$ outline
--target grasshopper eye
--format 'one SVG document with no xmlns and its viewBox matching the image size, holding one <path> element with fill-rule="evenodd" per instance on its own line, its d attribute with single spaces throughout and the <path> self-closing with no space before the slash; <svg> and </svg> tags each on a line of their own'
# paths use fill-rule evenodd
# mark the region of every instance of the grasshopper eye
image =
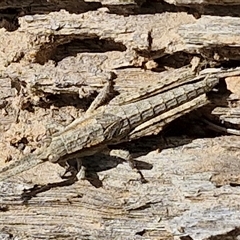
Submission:
<svg viewBox="0 0 240 240">
<path fill-rule="evenodd" d="M 48 156 L 48 160 L 53 163 L 55 163 L 59 160 L 58 159 L 57 155 L 53 155 L 51 154 Z"/>
</svg>

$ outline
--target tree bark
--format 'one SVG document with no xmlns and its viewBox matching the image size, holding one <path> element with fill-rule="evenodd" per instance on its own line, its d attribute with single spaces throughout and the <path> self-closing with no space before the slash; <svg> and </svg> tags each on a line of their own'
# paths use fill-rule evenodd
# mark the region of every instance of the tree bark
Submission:
<svg viewBox="0 0 240 240">
<path fill-rule="evenodd" d="M 231 68 L 239 66 L 240 54 L 240 14 L 238 1 L 231 0 L 193 1 L 186 0 L 144 1 L 119 1 L 115 0 L 87 1 L 34 1 L 0 1 L 0 87 L 0 166 L 5 166 L 7 161 L 15 161 L 39 148 L 47 134 L 51 134 L 65 127 L 75 119 L 83 115 L 91 102 L 107 81 L 114 76 L 114 88 L 117 94 L 109 104 L 119 104 L 144 92 L 151 91 L 167 81 L 172 84 L 185 72 L 192 78 L 196 77 L 200 71 L 210 71 L 218 68 L 227 69 L 220 77 L 225 79 L 231 95 L 231 108 L 221 110 L 226 115 L 221 118 L 219 112 L 213 112 L 219 120 L 227 122 L 227 116 L 234 114 L 236 122 L 230 124 L 239 127 L 239 67 L 231 72 Z M 64 172 L 60 166 L 47 162 L 6 181 L 0 182 L 0 239 L 189 239 L 238 239 L 240 234 L 239 205 L 240 196 L 239 137 L 214 134 L 199 120 L 204 108 L 174 121 L 164 131 L 164 135 L 150 136 L 118 146 L 130 150 L 148 183 L 138 181 L 139 176 L 122 160 L 98 154 L 84 159 L 84 164 L 88 166 L 87 179 L 76 182 L 63 182 L 59 175 Z M 29 189 L 32 188 L 33 196 L 29 198 Z M 221 98 L 218 103 L 223 108 Z M 197 59 L 196 67 L 193 63 Z"/>
</svg>

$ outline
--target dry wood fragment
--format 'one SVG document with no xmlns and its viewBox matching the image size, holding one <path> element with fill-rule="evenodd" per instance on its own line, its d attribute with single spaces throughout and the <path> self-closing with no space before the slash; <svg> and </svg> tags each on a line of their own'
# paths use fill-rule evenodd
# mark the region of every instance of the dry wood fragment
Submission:
<svg viewBox="0 0 240 240">
<path fill-rule="evenodd" d="M 116 0 L 82 1 L 13 1 L 0 1 L 0 116 L 0 165 L 5 166 L 7 161 L 17 161 L 21 156 L 38 148 L 49 133 L 54 133 L 83 114 L 96 95 L 112 74 L 116 74 L 115 89 L 120 93 L 111 104 L 120 104 L 123 96 L 131 98 L 143 91 L 150 91 L 163 80 L 168 78 L 170 82 L 187 69 L 190 78 L 204 72 L 209 75 L 216 68 L 227 69 L 221 78 L 232 77 L 240 73 L 229 70 L 234 67 L 239 67 L 239 4 L 237 0 L 205 1 L 172 0 L 158 1 L 120 1 Z M 85 165 L 89 164 L 89 179 L 67 186 L 56 187 L 63 169 L 56 165 L 46 163 L 0 184 L 0 239 L 177 239 L 239 239 L 239 137 L 235 136 L 212 137 L 196 112 L 185 119 L 177 119 L 168 129 L 164 139 L 160 136 L 152 136 L 120 146 L 131 150 L 149 183 L 141 184 L 135 180 L 139 177 L 121 159 L 107 158 L 99 154 L 85 160 Z M 217 107 L 213 113 L 222 121 L 235 127 L 239 127 L 238 115 L 239 101 L 236 85 L 230 89 L 236 95 L 224 102 L 229 105 Z M 32 187 L 36 184 L 48 184 L 49 190 L 38 194 L 25 205 L 20 198 L 23 189 Z M 198 64 L 191 67 L 191 62 L 194 57 L 199 59 Z M 175 117 L 180 112 L 173 112 Z M 234 82 L 238 83 L 239 79 L 235 78 Z"/>
</svg>

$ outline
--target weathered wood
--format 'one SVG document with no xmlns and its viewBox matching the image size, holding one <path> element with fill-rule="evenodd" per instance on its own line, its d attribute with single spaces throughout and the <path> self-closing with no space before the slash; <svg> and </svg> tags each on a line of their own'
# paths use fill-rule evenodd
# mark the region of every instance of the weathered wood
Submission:
<svg viewBox="0 0 240 240">
<path fill-rule="evenodd" d="M 101 3 L 97 4 L 97 0 L 95 3 L 88 3 L 82 0 L 81 1 L 77 0 L 63 1 L 46 1 L 48 0 L 38 1 L 24 0 L 20 2 L 21 1 L 14 0 L 6 1 L 2 0 L 0 3 L 0 8 L 1 10 L 5 10 L 9 8 L 10 7 L 14 9 L 19 15 L 32 14 L 46 14 L 50 12 L 51 11 L 58 11 L 62 9 L 65 9 L 70 12 L 80 13 L 91 10 L 95 10 L 100 7 L 101 7 Z"/>
<path fill-rule="evenodd" d="M 71 186 L 55 188 L 43 193 L 32 199 L 24 206 L 19 198 L 22 189 L 32 184 L 22 184 L 23 181 L 33 181 L 39 183 L 46 183 L 60 180 L 56 173 L 56 165 L 46 164 L 30 171 L 22 176 L 1 184 L 1 192 L 5 192 L 1 197 L 2 208 L 7 205 L 7 210 L 1 212 L 0 222 L 3 227 L 3 232 L 19 236 L 22 239 L 37 239 L 41 238 L 66 239 L 98 239 L 173 239 L 174 236 L 181 240 L 188 236 L 193 239 L 210 239 L 210 237 L 226 237 L 238 229 L 238 223 L 240 193 L 238 187 L 233 187 L 239 185 L 239 161 L 236 150 L 230 150 L 233 140 L 238 145 L 239 138 L 226 137 L 211 139 L 184 139 L 186 145 L 182 146 L 183 138 L 169 139 L 172 147 L 161 151 L 153 151 L 145 155 L 144 151 L 156 143 L 161 148 L 165 148 L 164 143 L 158 138 L 142 140 L 139 161 L 154 165 L 152 169 L 143 171 L 145 177 L 149 182 L 144 184 L 134 181 L 129 183 L 129 179 L 136 179 L 137 175 L 129 169 L 128 164 L 119 164 L 114 160 L 102 158 L 96 158 L 96 168 L 101 170 L 98 174 L 102 187 L 96 188 L 87 181 L 81 181 Z M 91 156 L 91 161 L 95 160 Z"/>
<path fill-rule="evenodd" d="M 211 1 L 168 0 L 164 1 L 121 1 L 115 0 L 85 1 L 17 1 L 0 1 L 0 58 L 0 166 L 6 166 L 5 161 L 16 161 L 24 155 L 39 148 L 48 134 L 52 134 L 82 115 L 97 93 L 114 73 L 115 90 L 120 93 L 110 104 L 119 104 L 123 100 L 132 99 L 147 91 L 152 91 L 156 85 L 160 85 L 167 79 L 171 84 L 187 69 L 190 78 L 197 76 L 201 70 L 207 75 L 217 67 L 227 69 L 222 78 L 239 75 L 236 69 L 230 72 L 230 68 L 239 66 L 239 19 L 238 1 L 231 0 Z M 223 239 L 239 237 L 239 137 L 225 136 L 211 138 L 205 125 L 194 114 L 189 117 L 194 123 L 178 120 L 167 130 L 174 136 L 163 139 L 159 136 L 149 137 L 119 146 L 133 153 L 148 183 L 142 185 L 137 179 L 138 175 L 119 159 L 99 155 L 84 159 L 84 164 L 89 167 L 89 178 L 75 183 L 69 186 L 48 185 L 45 190 L 34 188 L 38 194 L 25 205 L 20 198 L 23 189 L 31 187 L 35 184 L 45 184 L 62 181 L 58 174 L 64 172 L 60 166 L 46 163 L 0 184 L 0 239 L 12 239 L 12 236 L 19 239 L 188 239 Z M 219 102 L 221 108 L 217 108 L 211 114 L 220 115 L 220 123 L 227 122 L 239 127 L 238 120 L 239 98 L 231 95 L 234 100 L 223 98 Z M 173 110 L 171 121 L 179 116 L 179 112 Z M 239 96 L 235 86 L 229 89 L 235 94 Z M 209 136 L 205 140 L 199 136 Z M 235 78 L 235 83 L 239 82 L 239 78 Z M 190 137 L 194 133 L 197 138 Z M 198 59 L 196 65 L 193 59 Z M 178 134 L 189 135 L 184 137 Z M 224 110 L 222 104 L 225 100 Z"/>
<path fill-rule="evenodd" d="M 110 62 L 109 68 L 116 68 L 128 66 L 141 66 L 143 61 L 149 61 L 149 52 L 156 51 L 154 58 L 162 56 L 166 47 L 165 53 L 174 51 L 169 47 L 170 41 L 168 37 L 171 34 L 171 43 L 175 42 L 181 46 L 179 37 L 175 34 L 176 30 L 181 24 L 194 23 L 195 19 L 191 16 L 184 13 L 179 14 L 171 13 L 163 15 L 159 14 L 153 15 L 150 20 L 146 15 L 139 15 L 126 17 L 117 15 L 112 15 L 101 11 L 84 13 L 79 15 L 78 19 L 76 16 L 61 9 L 60 14 L 56 12 L 52 12 L 47 15 L 29 15 L 19 18 L 20 27 L 17 32 L 6 33 L 2 30 L 5 38 L 10 38 L 11 34 L 11 42 L 7 44 L 15 46 L 20 39 L 24 40 L 24 45 L 19 49 L 9 51 L 9 55 L 6 60 L 6 53 L 1 56 L 0 60 L 3 61 L 2 66 L 7 65 L 6 61 L 11 62 L 15 58 L 17 53 L 22 53 L 17 60 L 24 60 L 41 63 L 42 64 L 51 59 L 59 61 L 58 58 L 62 59 L 61 52 L 61 48 L 59 48 L 59 53 L 55 54 L 56 48 L 60 46 L 67 47 L 68 54 L 73 55 L 78 53 L 91 51 L 102 52 L 117 51 L 117 57 L 115 56 L 113 63 Z M 5 46 L 1 46 L 0 52 L 5 51 Z M 98 43 L 95 50 L 94 48 L 94 42 Z M 121 52 L 125 55 L 120 55 L 120 60 L 118 59 Z M 89 44 L 93 49 L 88 49 Z M 130 64 L 125 63 L 130 60 Z"/>
<path fill-rule="evenodd" d="M 208 5 L 226 5 L 226 7 L 230 5 L 239 5 L 239 1 L 237 0 L 165 0 L 163 1 L 167 2 L 171 4 L 180 5 L 186 5 L 186 6 L 190 4 L 197 4 L 201 6 Z"/>
<path fill-rule="evenodd" d="M 179 28 L 178 32 L 183 39 L 183 41 L 188 50 L 189 51 L 198 52 L 210 59 L 218 61 L 235 60 L 239 60 L 239 22 L 234 20 L 236 19 L 232 17 L 203 16 L 196 23 L 183 25 Z"/>
<path fill-rule="evenodd" d="M 143 67 L 149 60 L 162 58 L 168 54 L 175 54 L 180 51 L 191 53 L 199 53 L 207 59 L 217 62 L 227 59 L 232 60 L 239 60 L 238 35 L 238 18 L 229 17 L 205 16 L 196 21 L 193 17 L 184 13 L 179 14 L 171 13 L 163 15 L 161 14 L 155 14 L 150 18 L 146 15 L 138 15 L 126 17 L 115 15 L 114 20 L 110 14 L 100 11 L 96 14 L 89 12 L 80 15 L 76 19 L 74 14 L 70 14 L 63 10 L 59 13 L 53 12 L 48 15 L 39 15 L 27 16 L 19 18 L 20 27 L 18 31 L 9 33 L 1 29 L 3 37 L 2 42 L 7 42 L 7 39 L 11 39 L 8 44 L 10 50 L 6 50 L 5 43 L 0 47 L 0 58 L 1 66 L 8 66 L 10 62 L 26 61 L 37 62 L 42 64 L 51 59 L 58 62 L 64 58 L 64 49 L 66 46 L 68 56 L 87 51 L 106 52 L 105 56 L 100 54 L 99 58 L 101 58 L 99 67 L 104 69 L 114 69 L 132 66 L 137 67 Z M 20 50 L 17 43 L 21 38 L 23 42 Z M 98 45 L 94 46 L 95 41 L 99 41 Z M 88 45 L 96 49 L 88 49 Z M 214 47 L 214 51 L 208 50 Z M 217 29 L 221 29 L 220 33 Z"/>
</svg>

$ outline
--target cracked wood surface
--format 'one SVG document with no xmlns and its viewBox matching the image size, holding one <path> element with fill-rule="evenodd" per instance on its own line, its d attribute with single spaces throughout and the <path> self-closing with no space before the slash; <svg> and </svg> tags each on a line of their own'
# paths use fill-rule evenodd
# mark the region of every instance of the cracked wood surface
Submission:
<svg viewBox="0 0 240 240">
<path fill-rule="evenodd" d="M 217 0 L 165 0 L 166 2 L 177 5 L 183 5 L 196 4 L 200 4 L 204 6 L 205 5 L 227 5 L 225 6 L 234 5 L 239 5 L 239 1 L 237 0 L 219 0 L 221 1 Z"/>
<path fill-rule="evenodd" d="M 231 232 L 238 231 L 239 202 L 240 194 L 238 186 L 239 182 L 239 154 L 232 146 L 232 142 L 238 145 L 239 138 L 226 136 L 212 139 L 196 139 L 172 138 L 167 140 L 172 144 L 168 146 L 159 138 L 148 138 L 137 144 L 140 148 L 137 160 L 153 165 L 152 170 L 143 170 L 144 175 L 149 182 L 141 185 L 138 181 L 130 181 L 130 179 L 136 179 L 137 175 L 129 169 L 128 164 L 121 164 L 113 160 L 98 156 L 91 158 L 98 170 L 99 181 L 102 181 L 102 187 L 97 188 L 86 181 L 80 181 L 71 186 L 54 188 L 31 199 L 25 207 L 19 197 L 23 188 L 31 186 L 31 181 L 42 183 L 52 182 L 60 179 L 56 172 L 56 167 L 50 164 L 30 170 L 28 173 L 1 184 L 1 191 L 5 191 L 1 198 L 2 209 L 1 216 L 1 225 L 6 226 L 2 230 L 4 235 L 12 234 L 23 239 L 51 238 L 56 239 L 72 239 L 76 238 L 83 239 L 173 239 L 173 236 L 183 239 L 188 236 L 193 239 L 208 239 L 212 236 L 222 238 L 227 237 Z M 163 150 L 159 154 L 158 150 L 148 151 L 155 143 Z M 39 220 L 43 226 L 39 228 Z M 144 152 L 144 147 L 148 153 Z"/>
<path fill-rule="evenodd" d="M 0 167 L 7 166 L 6 161 L 15 161 L 39 148 L 48 133 L 53 134 L 83 115 L 92 100 L 109 78 L 112 71 L 115 75 L 115 88 L 119 93 L 111 104 L 119 104 L 153 91 L 155 87 L 169 80 L 169 85 L 180 81 L 179 77 L 186 72 L 190 80 L 205 71 L 227 70 L 225 74 L 219 76 L 227 81 L 228 89 L 232 92 L 229 96 L 218 99 L 220 106 L 211 113 L 210 118 L 235 128 L 239 129 L 239 69 L 230 70 L 239 64 L 239 2 L 232 0 L 191 1 L 181 0 L 151 1 L 122 1 L 114 0 L 88 1 L 47 1 L 33 2 L 28 0 L 18 1 L 0 1 L 0 32 L 1 36 L 0 55 L 0 148 Z M 239 137 L 230 136 L 212 137 L 196 112 L 184 120 L 178 119 L 182 114 L 190 111 L 192 106 L 206 104 L 206 98 L 201 98 L 191 102 L 190 107 L 177 108 L 159 117 L 165 122 L 156 129 L 148 126 L 146 133 L 155 133 L 164 128 L 165 123 L 176 119 L 164 135 L 165 140 L 161 136 L 148 137 L 119 146 L 132 152 L 149 183 L 143 184 L 135 180 L 139 177 L 120 159 L 98 155 L 83 160 L 89 165 L 88 180 L 63 185 L 54 183 L 62 181 L 59 175 L 64 170 L 59 166 L 47 163 L 0 183 L 0 239 L 182 239 L 218 239 L 239 238 Z M 25 188 L 31 188 L 35 184 L 48 184 L 41 191 L 35 186 L 36 197 L 27 201 Z M 138 130 L 146 130 L 144 125 L 132 133 L 138 138 Z M 194 57 L 200 60 L 194 64 Z M 169 130 L 174 137 L 168 137 Z"/>
</svg>

